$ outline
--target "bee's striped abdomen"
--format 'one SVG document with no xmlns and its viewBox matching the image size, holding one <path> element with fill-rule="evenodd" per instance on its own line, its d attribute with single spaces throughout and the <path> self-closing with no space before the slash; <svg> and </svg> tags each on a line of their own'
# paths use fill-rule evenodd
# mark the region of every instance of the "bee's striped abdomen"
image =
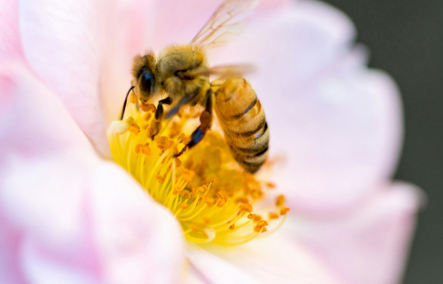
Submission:
<svg viewBox="0 0 443 284">
<path fill-rule="evenodd" d="M 259 101 L 254 90 L 248 82 L 244 78 L 227 79 L 215 92 L 215 109 L 222 128 L 225 134 L 227 142 L 231 148 L 233 156 L 240 165 L 246 170 L 251 173 L 256 172 L 262 165 L 265 161 L 268 153 L 269 141 L 269 131 L 265 116 L 264 110 Z"/>
</svg>

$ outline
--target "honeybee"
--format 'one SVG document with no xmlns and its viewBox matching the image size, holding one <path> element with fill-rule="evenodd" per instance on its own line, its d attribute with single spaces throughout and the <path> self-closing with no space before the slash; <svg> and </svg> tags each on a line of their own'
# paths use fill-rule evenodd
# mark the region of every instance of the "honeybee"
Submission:
<svg viewBox="0 0 443 284">
<path fill-rule="evenodd" d="M 248 66 L 228 66 L 210 67 L 207 58 L 205 51 L 209 48 L 223 44 L 241 24 L 241 19 L 257 5 L 258 0 L 225 0 L 194 38 L 190 44 L 169 46 L 156 57 L 153 52 L 135 56 L 132 68 L 132 83 L 125 100 L 121 116 L 123 118 L 128 95 L 132 92 L 142 106 L 153 98 L 157 98 L 162 94 L 168 94 L 167 98 L 159 99 L 155 114 L 157 128 L 154 135 L 159 132 L 162 119 L 170 119 L 185 105 L 194 106 L 198 104 L 205 107 L 200 116 L 200 124 L 191 135 L 191 140 L 178 155 L 182 154 L 185 149 L 190 149 L 200 142 L 212 125 L 214 108 L 229 146 L 236 161 L 247 171 L 253 173 L 257 171 L 264 162 L 267 156 L 269 141 L 269 133 L 264 112 L 252 86 L 241 76 Z M 220 75 L 217 80 L 210 82 L 210 75 Z M 172 105 L 165 115 L 163 105 Z"/>
</svg>

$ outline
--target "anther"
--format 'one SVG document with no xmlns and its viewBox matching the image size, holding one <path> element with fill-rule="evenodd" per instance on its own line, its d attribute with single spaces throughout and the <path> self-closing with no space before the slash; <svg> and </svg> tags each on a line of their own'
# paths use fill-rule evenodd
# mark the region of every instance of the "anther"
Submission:
<svg viewBox="0 0 443 284">
<path fill-rule="evenodd" d="M 273 189 L 276 187 L 275 183 L 269 182 L 267 182 L 266 185 L 268 188 Z"/>
<path fill-rule="evenodd" d="M 208 206 L 213 205 L 215 201 L 214 198 L 208 195 L 209 196 L 205 196 L 204 201 Z"/>
<path fill-rule="evenodd" d="M 191 193 L 189 191 L 185 190 L 181 191 L 179 195 L 186 198 L 187 199 L 189 199 L 191 197 Z"/>
<path fill-rule="evenodd" d="M 159 175 L 156 175 L 155 177 L 158 181 L 159 183 L 163 184 L 165 179 L 163 179 L 165 178 Z"/>
<path fill-rule="evenodd" d="M 146 104 L 140 103 L 139 105 L 141 110 L 145 112 L 151 112 L 155 113 L 156 109 L 155 105 L 153 104 Z"/>
<path fill-rule="evenodd" d="M 278 206 L 279 207 L 284 205 L 285 201 L 285 197 L 283 195 L 279 195 L 277 198 L 276 202 L 276 206 Z"/>
<path fill-rule="evenodd" d="M 140 127 L 135 123 L 134 123 L 130 126 L 129 126 L 128 130 L 136 135 L 139 133 L 140 133 Z"/>
<path fill-rule="evenodd" d="M 263 220 L 262 220 L 258 222 L 254 228 L 254 231 L 259 233 L 260 232 L 264 232 L 263 229 L 267 229 L 264 227 L 268 225 L 267 221 Z"/>
<path fill-rule="evenodd" d="M 144 145 L 142 149 L 142 153 L 146 155 L 151 155 L 151 150 L 147 144 L 145 145 Z"/>
<path fill-rule="evenodd" d="M 240 205 L 239 208 L 246 211 L 250 213 L 251 211 L 252 213 L 252 205 L 251 205 L 247 203 L 244 203 Z"/>
<path fill-rule="evenodd" d="M 135 148 L 135 152 L 136 154 L 140 153 L 142 148 L 143 148 L 143 145 L 141 144 L 137 144 Z"/>
<path fill-rule="evenodd" d="M 180 208 L 185 209 L 189 208 L 189 205 L 186 203 L 180 203 L 179 206 Z"/>
<path fill-rule="evenodd" d="M 275 219 L 279 218 L 279 215 L 277 213 L 273 212 L 269 212 L 269 219 Z"/>
<path fill-rule="evenodd" d="M 290 208 L 286 207 L 283 207 L 280 211 L 280 215 L 286 215 L 289 210 L 290 212 Z"/>
<path fill-rule="evenodd" d="M 255 214 L 254 217 L 254 222 L 258 222 L 262 220 L 262 217 L 259 215 Z"/>
</svg>

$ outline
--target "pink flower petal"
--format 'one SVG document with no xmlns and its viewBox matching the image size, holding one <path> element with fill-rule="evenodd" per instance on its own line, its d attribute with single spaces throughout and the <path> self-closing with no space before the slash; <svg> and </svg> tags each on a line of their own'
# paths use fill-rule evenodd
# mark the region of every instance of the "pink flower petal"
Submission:
<svg viewBox="0 0 443 284">
<path fill-rule="evenodd" d="M 74 119 L 99 151 L 106 156 L 110 156 L 109 146 L 106 139 L 105 128 L 102 115 L 101 104 L 98 94 L 99 88 L 98 81 L 101 56 L 99 46 L 101 42 L 99 26 L 100 12 L 106 7 L 97 7 L 93 1 L 84 0 L 76 1 L 26 0 L 20 2 L 20 32 L 24 55 L 28 63 L 48 87 L 58 95 Z"/>
<path fill-rule="evenodd" d="M 3 217 L 0 212 L 0 224 L 1 228 L 0 233 L 0 251 L 2 252 L 0 255 L 0 283 L 24 283 L 24 279 L 21 273 L 18 260 L 20 251 L 20 232 L 15 227 L 11 225 L 7 219 Z"/>
<path fill-rule="evenodd" d="M 240 283 L 240 280 L 251 283 L 338 283 L 331 272 L 324 266 L 311 257 L 304 248 L 277 232 L 271 236 L 260 239 L 254 240 L 244 245 L 232 247 L 218 246 L 210 245 L 201 247 L 206 250 L 195 248 L 189 250 L 188 257 L 197 270 L 208 279 L 210 283 Z"/>
<path fill-rule="evenodd" d="M 307 94 L 308 98 L 299 100 L 291 110 L 287 109 L 287 113 L 294 112 L 284 126 L 288 127 L 293 126 L 294 130 L 286 135 L 279 129 L 285 141 L 292 141 L 288 159 L 288 167 L 285 172 L 287 179 L 282 178 L 281 184 L 285 189 L 294 209 L 320 212 L 338 209 L 342 210 L 367 196 L 379 182 L 391 175 L 397 162 L 402 134 L 400 104 L 398 90 L 394 82 L 383 72 L 362 70 L 353 74 L 343 74 L 342 78 L 325 78 L 316 89 Z"/>
<path fill-rule="evenodd" d="M 399 283 L 404 267 L 408 249 L 416 221 L 415 216 L 423 199 L 422 192 L 412 185 L 403 183 L 397 183 L 369 199 L 366 205 L 358 207 L 344 215 L 316 218 L 299 216 L 292 214 L 292 220 L 283 226 L 283 233 L 292 235 L 294 242 L 300 242 L 323 263 L 328 265 L 337 272 L 341 279 L 340 283 L 360 283 L 365 284 L 378 283 L 382 284 Z"/>
<path fill-rule="evenodd" d="M 352 47 L 355 30 L 348 18 L 334 8 L 320 2 L 304 1 L 293 5 L 275 15 L 258 18 L 250 27 L 242 39 L 227 48 L 224 56 L 215 58 L 215 62 L 224 63 L 231 58 L 231 63 L 250 62 L 257 65 L 257 73 L 245 76 L 251 81 L 264 107 L 271 133 L 271 154 L 285 157 L 287 163 L 274 177 L 279 186 L 285 189 L 294 209 L 312 212 L 342 210 L 365 197 L 380 180 L 390 176 L 397 162 L 402 134 L 401 108 L 398 89 L 393 81 L 384 73 L 367 70 L 365 66 L 366 58 L 365 50 L 360 46 Z"/>
<path fill-rule="evenodd" d="M 131 71 L 133 57 L 149 49 L 153 41 L 152 36 L 152 28 L 154 24 L 152 14 L 154 10 L 154 1 L 144 1 L 132 0 L 130 1 L 117 1 L 111 7 L 105 19 L 104 32 L 104 38 L 105 42 L 101 51 L 103 58 L 100 74 L 100 95 L 104 105 L 106 125 L 119 118 L 125 96 L 131 85 Z"/>
<path fill-rule="evenodd" d="M 45 153 L 59 151 L 57 150 L 75 148 L 92 154 L 92 149 L 90 143 L 66 111 L 63 105 L 43 84 L 33 77 L 27 69 L 21 63 L 13 62 L 4 62 L 0 69 L 0 143 L 2 147 L 0 154 L 1 161 L 11 153 L 18 153 L 25 158 L 31 158 Z"/>
<path fill-rule="evenodd" d="M 0 61 L 11 58 L 16 57 L 21 55 L 21 45 L 19 31 L 18 6 L 18 1 L 14 0 L 1 0 L 0 3 Z"/>
<path fill-rule="evenodd" d="M 0 236 L 1 264 L 8 261 L 8 274 L 1 275 L 2 279 L 35 283 L 47 283 L 52 280 L 61 283 L 93 283 L 106 281 L 114 283 L 137 283 L 141 282 L 160 283 L 174 283 L 183 258 L 183 246 L 179 226 L 169 211 L 155 202 L 117 165 L 100 160 L 81 131 L 58 100 L 38 81 L 20 66 L 13 65 L 0 68 L 0 89 L 5 92 L 6 112 L 1 112 L 0 139 L 2 150 L 0 157 L 0 219 L 2 230 Z M 130 272 L 133 278 L 122 281 L 122 276 Z M 166 241 L 159 245 L 159 240 Z M 146 253 L 146 247 L 151 253 Z"/>
<path fill-rule="evenodd" d="M 177 283 L 184 260 L 183 232 L 175 218 L 165 207 L 157 203 L 128 175 L 123 173 L 121 168 L 114 164 L 109 163 L 100 169 L 96 176 L 95 185 L 90 206 L 93 217 L 92 227 L 96 238 L 96 249 L 100 256 L 105 283 Z"/>
</svg>

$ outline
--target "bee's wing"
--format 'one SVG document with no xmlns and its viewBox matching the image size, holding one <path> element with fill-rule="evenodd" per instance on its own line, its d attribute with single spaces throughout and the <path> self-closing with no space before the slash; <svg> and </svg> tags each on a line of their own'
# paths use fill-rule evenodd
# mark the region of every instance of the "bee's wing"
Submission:
<svg viewBox="0 0 443 284">
<path fill-rule="evenodd" d="M 260 0 L 225 0 L 214 13 L 205 25 L 194 38 L 191 43 L 205 48 L 218 46 L 223 44 L 229 40 L 229 39 L 242 31 L 244 20 L 249 16 L 252 9 L 257 5 Z"/>
<path fill-rule="evenodd" d="M 216 75 L 220 78 L 238 77 L 248 73 L 252 73 L 255 69 L 253 65 L 249 64 L 238 64 L 236 65 L 227 65 L 217 66 L 209 68 L 204 68 L 191 71 L 186 73 L 186 75 L 191 77 L 200 76 L 207 76 Z"/>
</svg>

